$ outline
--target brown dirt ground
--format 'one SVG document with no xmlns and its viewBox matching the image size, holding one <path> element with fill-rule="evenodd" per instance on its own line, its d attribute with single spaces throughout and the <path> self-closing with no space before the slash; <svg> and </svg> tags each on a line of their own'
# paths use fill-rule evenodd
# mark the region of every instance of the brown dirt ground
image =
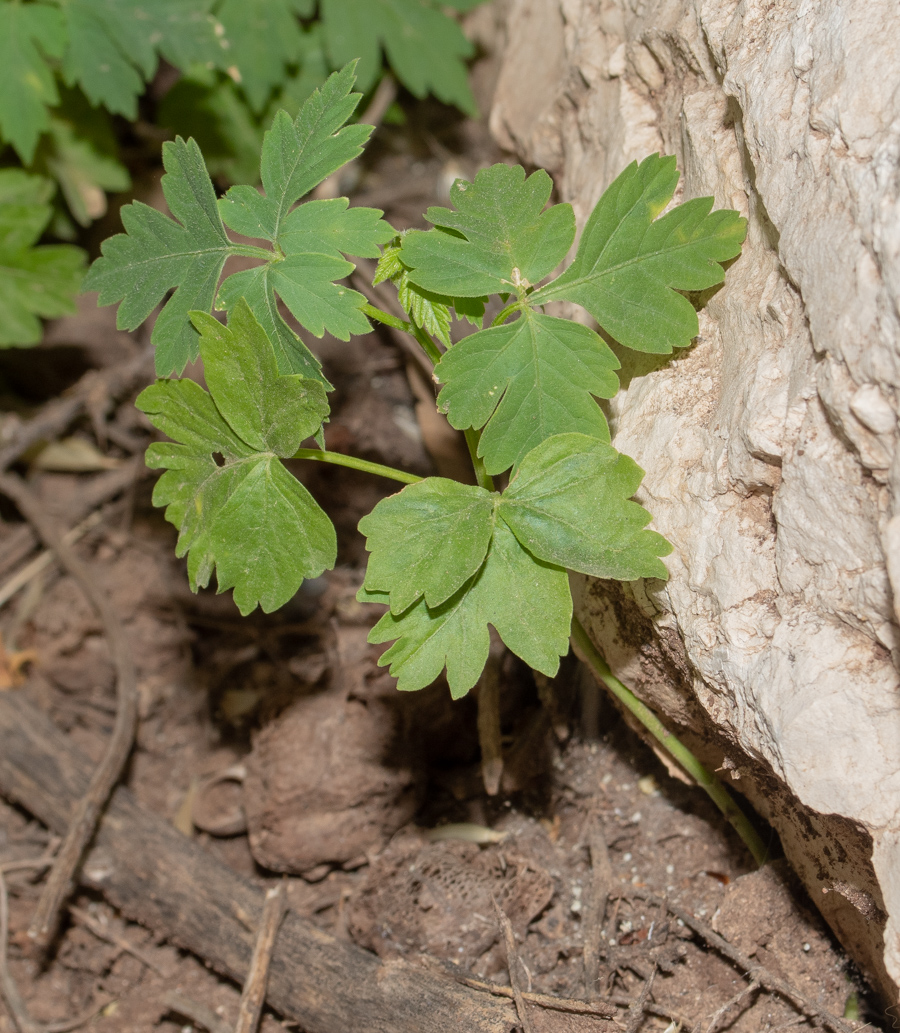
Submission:
<svg viewBox="0 0 900 1033">
<path fill-rule="evenodd" d="M 728 1014 L 719 1010 L 748 985 L 741 972 L 701 944 L 676 920 L 628 895 L 635 888 L 665 895 L 837 1015 L 861 985 L 850 965 L 780 865 L 756 872 L 743 846 L 700 791 L 672 780 L 570 658 L 541 700 L 532 675 L 511 657 L 502 664 L 502 707 L 506 765 L 500 793 L 489 798 L 481 782 L 474 698 L 452 703 L 443 684 L 409 697 L 398 694 L 365 636 L 378 614 L 354 601 L 365 553 L 355 525 L 391 485 L 312 464 L 296 471 L 334 517 L 342 543 L 338 569 L 309 584 L 279 613 L 240 618 L 229 597 L 189 593 L 182 563 L 173 557 L 175 534 L 149 502 L 153 479 L 146 471 L 77 546 L 114 599 L 126 626 L 139 672 L 142 722 L 126 779 L 144 806 L 170 820 L 235 869 L 265 885 L 288 872 L 290 906 L 322 927 L 387 957 L 429 955 L 482 979 L 508 983 L 507 964 L 491 902 L 498 899 L 519 937 L 521 982 L 539 992 L 585 999 L 582 956 L 592 871 L 587 842 L 590 821 L 600 821 L 615 879 L 603 934 L 599 995 L 634 1001 L 654 965 L 659 969 L 651 1000 L 695 1029 L 726 1028 L 741 1033 L 789 1028 L 797 1012 L 769 993 L 749 994 Z M 29 874 L 10 875 L 11 968 L 36 1019 L 50 1024 L 94 1011 L 82 1028 L 93 1033 L 146 1033 L 193 1029 L 161 1004 L 161 992 L 175 986 L 234 1023 L 240 990 L 142 927 L 124 921 L 97 895 L 78 893 L 51 962 L 41 970 L 23 952 L 25 928 L 41 887 Z M 0 610 L 0 632 L 10 656 L 28 651 L 27 679 L 18 687 L 91 757 L 100 757 L 114 714 L 113 671 L 101 627 L 71 580 L 51 566 Z M 460 442 L 436 431 L 428 396 L 413 363 L 390 336 L 377 333 L 347 344 L 326 339 L 318 348 L 336 389 L 329 445 L 422 473 L 459 467 Z M 420 107 L 410 129 L 383 128 L 355 186 L 355 203 L 382 205 L 396 226 L 412 225 L 452 178 L 497 158 L 482 125 L 447 123 L 446 113 Z M 51 325 L 41 350 L 0 356 L 1 436 L 90 367 L 118 360 L 137 344 L 115 330 L 113 314 L 87 300 L 80 315 Z M 128 399 L 111 413 L 106 441 L 84 420 L 73 429 L 118 463 L 141 452 L 153 435 Z M 48 832 L 19 810 L 0 802 L 0 863 L 41 854 Z M 96 474 L 31 471 L 34 486 L 65 526 Z M 20 524 L 8 505 L 0 518 L 0 585 L 29 558 L 4 552 Z M 489 845 L 429 834 L 451 822 L 470 838 L 485 826 L 499 834 Z M 675 1032 L 678 1023 L 648 1014 L 641 1029 Z M 113 931 L 135 948 L 134 954 L 99 937 L 91 927 Z M 606 1028 L 589 1017 L 571 1016 L 572 1032 Z M 290 1025 L 269 1012 L 261 1027 L 268 1033 Z M 0 1004 L 0 1033 L 13 1030 Z"/>
</svg>

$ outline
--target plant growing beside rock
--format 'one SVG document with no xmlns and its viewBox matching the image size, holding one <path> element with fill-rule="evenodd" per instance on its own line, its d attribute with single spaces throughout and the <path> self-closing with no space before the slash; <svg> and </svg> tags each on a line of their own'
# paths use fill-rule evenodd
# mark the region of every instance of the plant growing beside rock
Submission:
<svg viewBox="0 0 900 1033">
<path fill-rule="evenodd" d="M 351 63 L 311 95 L 295 118 L 279 111 L 264 139 L 261 160 L 262 190 L 236 185 L 218 200 L 198 145 L 180 138 L 164 146 L 164 192 L 173 218 L 137 202 L 122 210 L 125 233 L 107 240 L 85 283 L 104 304 L 119 302 L 118 326 L 134 330 L 164 301 L 152 334 L 161 378 L 136 403 L 172 441 L 151 445 L 147 464 L 164 470 L 153 497 L 179 531 L 177 554 L 186 557 L 192 589 L 208 585 L 215 571 L 219 592 L 231 588 L 241 613 L 275 610 L 336 561 L 337 541 L 330 519 L 282 461 L 303 458 L 367 471 L 407 485 L 360 521 L 370 557 L 359 599 L 387 606 L 369 641 L 391 644 L 381 657 L 404 691 L 424 688 L 445 670 L 451 694 L 459 698 L 475 686 L 489 657 L 489 627 L 534 670 L 553 677 L 572 637 L 601 679 L 712 795 L 760 860 L 765 850 L 723 787 L 610 672 L 574 616 L 568 571 L 615 579 L 666 578 L 667 541 L 647 527 L 651 515 L 632 499 L 644 475 L 634 462 L 614 449 L 599 400 L 618 391 L 618 359 L 598 331 L 545 311 L 550 301 L 576 302 L 621 346 L 660 355 L 688 345 L 699 330 L 695 308 L 682 292 L 704 290 L 724 280 L 722 264 L 739 254 L 746 223 L 735 211 L 712 211 L 712 198 L 693 199 L 668 210 L 678 179 L 674 158 L 655 155 L 628 167 L 601 197 L 583 229 L 574 258 L 553 278 L 576 239 L 575 213 L 567 203 L 547 206 L 553 185 L 547 173 L 498 164 L 451 188 L 451 208 L 429 208 L 425 217 L 435 228 L 398 234 L 375 209 L 350 207 L 347 198 L 302 201 L 317 185 L 360 154 L 372 127 L 347 124 L 358 102 Z M 279 312 L 281 303 L 312 336 L 366 334 L 373 319 L 411 334 L 434 365 L 438 409 L 466 436 L 476 484 L 411 474 L 326 449 L 329 385 L 315 356 Z M 393 281 L 408 320 L 398 319 L 340 283 L 354 268 L 347 256 L 379 259 L 376 282 Z M 200 355 L 208 391 L 179 374 Z M 256 267 L 220 278 L 231 255 L 258 260 Z M 478 329 L 452 343 L 453 320 L 466 320 Z M 501 310 L 484 326 L 486 305 L 498 296 Z"/>
</svg>

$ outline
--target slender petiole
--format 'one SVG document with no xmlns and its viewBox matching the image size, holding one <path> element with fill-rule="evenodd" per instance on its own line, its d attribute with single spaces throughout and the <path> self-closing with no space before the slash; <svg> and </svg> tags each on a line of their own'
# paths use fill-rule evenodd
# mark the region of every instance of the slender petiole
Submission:
<svg viewBox="0 0 900 1033">
<path fill-rule="evenodd" d="M 393 328 L 410 334 L 413 332 L 411 323 L 394 316 L 372 305 L 367 303 L 362 308 L 363 313 L 376 321 Z"/>
<path fill-rule="evenodd" d="M 639 720 L 664 748 L 697 782 L 707 793 L 739 835 L 758 864 L 763 866 L 769 859 L 768 851 L 755 829 L 729 792 L 713 773 L 707 769 L 689 749 L 667 730 L 655 714 L 615 677 L 577 617 L 573 617 L 571 639 L 596 676 L 631 713 Z"/>
<path fill-rule="evenodd" d="M 406 484 L 412 484 L 421 481 L 422 477 L 387 466 L 340 453 L 315 449 L 300 449 L 290 458 L 320 461 L 350 468 L 391 479 Z"/>
<path fill-rule="evenodd" d="M 477 482 L 479 486 L 489 491 L 494 491 L 495 487 L 491 476 L 486 470 L 483 459 L 478 454 L 478 446 L 480 441 L 481 433 L 473 428 L 465 429 L 464 434 L 472 462 Z"/>
</svg>

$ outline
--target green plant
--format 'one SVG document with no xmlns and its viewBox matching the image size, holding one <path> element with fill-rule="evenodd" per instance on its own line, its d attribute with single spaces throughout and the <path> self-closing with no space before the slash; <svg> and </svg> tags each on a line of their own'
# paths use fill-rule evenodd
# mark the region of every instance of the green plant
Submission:
<svg viewBox="0 0 900 1033">
<path fill-rule="evenodd" d="M 82 281 L 86 255 L 78 248 L 65 244 L 34 246 L 52 217 L 52 208 L 49 202 L 54 190 L 53 183 L 42 177 L 29 175 L 18 169 L 0 169 L 0 348 L 35 344 L 41 339 L 42 329 L 39 317 L 57 317 L 75 310 L 74 298 Z"/>
<path fill-rule="evenodd" d="M 41 227 L 58 237 L 74 239 L 74 221 L 84 227 L 106 212 L 106 192 L 127 189 L 131 179 L 121 160 L 110 114 L 134 121 L 139 118 L 139 99 L 163 58 L 183 74 L 155 111 L 160 127 L 194 134 L 203 144 L 209 169 L 229 181 L 257 181 L 263 127 L 279 109 L 296 113 L 304 100 L 349 56 L 359 56 L 358 83 L 368 91 L 382 74 L 382 50 L 399 81 L 418 97 L 431 93 L 471 114 L 475 109 L 464 63 L 474 49 L 445 8 L 466 11 L 483 0 L 317 0 L 73 0 L 0 0 L 0 166 L 17 160 L 31 172 L 58 184 L 65 206 L 57 206 Z M 33 344 L 40 338 L 33 318 L 23 322 L 23 306 L 34 315 L 58 315 L 70 308 L 78 283 L 55 276 L 51 293 L 26 304 L 18 281 L 0 290 L 0 346 Z M 41 204 L 51 203 L 54 190 L 40 187 Z"/>
<path fill-rule="evenodd" d="M 512 651 L 544 675 L 555 675 L 572 633 L 596 670 L 662 742 L 671 736 L 607 669 L 573 616 L 568 570 L 611 579 L 664 578 L 668 542 L 646 527 L 651 516 L 632 500 L 643 474 L 633 461 L 615 450 L 597 398 L 612 398 L 618 387 L 616 357 L 598 332 L 541 310 L 553 299 L 577 302 L 626 348 L 664 354 L 688 345 L 699 329 L 694 307 L 681 292 L 702 290 L 723 281 L 722 263 L 739 254 L 746 223 L 734 211 L 712 211 L 712 198 L 694 199 L 664 212 L 678 184 L 674 158 L 654 155 L 627 168 L 601 198 L 585 226 L 574 258 L 561 274 L 541 285 L 568 253 L 577 232 L 571 205 L 548 205 L 552 184 L 546 172 L 498 165 L 452 187 L 452 207 L 427 210 L 434 229 L 397 235 L 376 210 L 348 207 L 347 199 L 297 202 L 362 149 L 370 128 L 346 124 L 357 102 L 350 64 L 311 96 L 294 120 L 279 112 L 264 139 L 261 166 L 264 193 L 237 185 L 217 201 L 199 149 L 192 141 L 166 144 L 163 189 L 175 221 L 139 203 L 122 211 L 126 233 L 108 240 L 86 280 L 104 304 L 119 302 L 119 326 L 133 330 L 175 287 L 154 328 L 159 373 L 179 372 L 200 352 L 208 391 L 188 379 L 164 379 L 142 392 L 137 404 L 172 441 L 150 446 L 147 464 L 164 469 L 153 498 L 179 530 L 177 554 L 187 556 L 191 587 L 206 586 L 215 570 L 219 591 L 232 588 L 240 612 L 275 609 L 336 560 L 336 538 L 329 519 L 281 460 L 298 457 L 366 470 L 408 485 L 360 521 L 371 557 L 359 598 L 389 607 L 371 633 L 371 642 L 393 642 L 381 658 L 405 690 L 421 689 L 444 671 L 454 698 L 474 687 L 488 659 L 490 624 Z M 410 332 L 434 363 L 438 406 L 469 443 L 477 484 L 415 475 L 326 450 L 320 429 L 328 414 L 327 385 L 317 360 L 277 311 L 279 297 L 306 331 L 344 338 L 370 330 L 367 317 Z M 393 281 L 410 320 L 399 320 L 337 283 L 354 268 L 345 256 L 380 255 L 377 279 Z M 489 325 L 451 344 L 452 314 L 479 325 L 490 296 L 500 296 L 502 308 Z M 225 261 L 233 254 L 259 259 L 258 267 L 219 280 Z M 713 775 L 700 779 L 721 789 L 717 802 L 736 809 Z M 232 242 L 225 226 L 265 246 Z M 510 474 L 505 490 L 496 490 L 493 477 Z M 210 314 L 214 306 L 227 314 L 227 325 Z"/>
</svg>

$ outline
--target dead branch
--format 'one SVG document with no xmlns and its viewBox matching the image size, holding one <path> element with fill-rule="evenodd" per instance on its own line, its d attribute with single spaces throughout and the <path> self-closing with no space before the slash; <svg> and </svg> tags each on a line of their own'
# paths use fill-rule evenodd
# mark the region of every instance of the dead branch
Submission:
<svg viewBox="0 0 900 1033">
<path fill-rule="evenodd" d="M 753 1003 L 753 997 L 760 988 L 758 981 L 753 981 L 721 1006 L 713 1015 L 705 1033 L 715 1033 L 727 1023 L 733 1023 L 743 1011 Z M 742 1005 L 740 1011 L 732 1015 L 732 1011 L 739 1005 Z"/>
<path fill-rule="evenodd" d="M 5 471 L 36 443 L 57 437 L 81 414 L 108 399 L 121 396 L 145 379 L 152 368 L 153 346 L 148 346 L 136 356 L 114 366 L 88 372 L 63 396 L 50 402 L 41 409 L 39 413 L 21 427 L 10 443 L 0 450 L 0 472 Z"/>
<path fill-rule="evenodd" d="M 262 907 L 263 892 L 178 832 L 166 821 L 144 811 L 125 787 L 115 788 L 80 872 L 81 882 L 98 890 L 125 915 L 207 961 L 215 970 L 241 981 L 248 970 Z M 374 955 L 334 937 L 288 910 L 280 932 L 269 975 L 268 1003 L 285 1017 L 298 1021 L 308 1033 L 339 1033 L 364 1029 L 368 1033 L 442 1033 L 455 1028 L 471 1033 L 511 1033 L 517 1022 L 514 1008 L 508 1000 L 466 987 L 447 977 L 402 960 L 383 964 Z M 92 765 L 20 692 L 0 695 L 0 793 L 25 808 L 54 830 L 65 830 L 72 807 L 88 784 Z"/>
<path fill-rule="evenodd" d="M 120 775 L 132 747 L 138 712 L 137 678 L 133 660 L 123 626 L 108 596 L 97 583 L 90 570 L 64 541 L 42 507 L 18 476 L 0 473 L 0 491 L 15 502 L 20 511 L 35 528 L 46 546 L 55 553 L 60 563 L 75 580 L 101 619 L 117 674 L 117 711 L 112 734 L 105 753 L 86 792 L 74 810 L 66 835 L 52 867 L 29 929 L 29 935 L 45 950 L 57 931 L 61 908 L 73 889 L 75 873 L 84 851 L 95 830 L 100 813 Z"/>
<path fill-rule="evenodd" d="M 604 928 L 604 919 L 613 878 L 606 841 L 598 817 L 594 814 L 589 820 L 587 828 L 587 839 L 592 869 L 589 894 L 584 916 L 585 939 L 583 948 L 585 989 L 588 999 L 595 999 L 599 992 L 600 951 Z"/>
<path fill-rule="evenodd" d="M 171 973 L 164 970 L 144 951 L 130 942 L 127 938 L 110 929 L 87 911 L 70 904 L 68 910 L 75 919 L 97 937 L 105 942 L 134 957 L 144 965 L 164 978 L 170 978 Z"/>
<path fill-rule="evenodd" d="M 637 1000 L 632 1005 L 629 1010 L 628 1023 L 626 1029 L 626 1033 L 637 1033 L 646 1015 L 646 1006 L 656 974 L 656 966 L 654 964 Z"/>
<path fill-rule="evenodd" d="M 730 960 L 763 988 L 782 997 L 810 1019 L 814 1019 L 835 1033 L 852 1033 L 851 1027 L 847 1023 L 808 1000 L 793 987 L 775 976 L 764 967 L 744 954 L 719 935 L 709 926 L 691 914 L 668 901 L 644 891 L 630 890 L 624 897 L 641 899 L 666 909 L 704 940 L 711 947 Z"/>
<path fill-rule="evenodd" d="M 518 969 L 519 961 L 514 932 L 507 916 L 495 899 L 494 907 L 504 940 L 507 958 L 507 967 L 516 1011 L 524 1033 L 533 1033 L 533 1026 L 527 1010 L 527 1005 L 520 986 Z"/>
<path fill-rule="evenodd" d="M 236 1033 L 256 1033 L 265 999 L 270 965 L 279 928 L 286 909 L 284 882 L 280 883 L 266 891 L 262 919 L 247 980 L 243 989 L 240 1005 Z"/>
</svg>

